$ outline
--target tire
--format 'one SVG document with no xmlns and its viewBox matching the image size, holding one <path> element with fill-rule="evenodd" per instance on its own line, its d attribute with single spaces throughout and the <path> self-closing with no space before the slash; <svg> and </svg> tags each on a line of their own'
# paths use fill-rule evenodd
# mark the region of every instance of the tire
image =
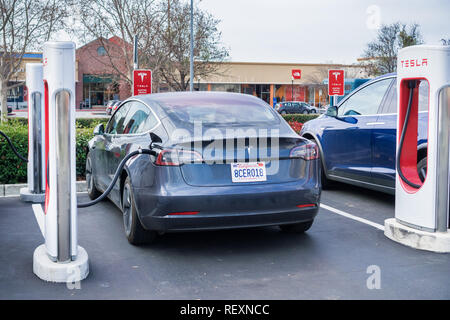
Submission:
<svg viewBox="0 0 450 320">
<path fill-rule="evenodd" d="M 304 114 L 308 114 L 308 112 L 309 111 L 305 110 L 301 113 Z"/>
<path fill-rule="evenodd" d="M 286 115 L 287 114 L 286 111 L 281 111 L 281 115 Z"/>
<path fill-rule="evenodd" d="M 322 160 L 322 154 L 320 155 L 321 177 L 321 181 L 322 189 L 326 190 L 333 186 L 333 181 L 327 178 L 325 172 L 325 171 Z M 318 145 L 317 141 L 315 139 L 311 138 L 310 140 L 311 140 Z"/>
<path fill-rule="evenodd" d="M 423 183 L 426 177 L 427 171 L 427 157 L 425 157 L 419 161 L 417 165 L 417 168 L 420 180 L 421 180 Z"/>
<path fill-rule="evenodd" d="M 142 225 L 137 214 L 134 198 L 133 190 L 131 184 L 130 178 L 128 176 L 125 181 L 122 193 L 122 208 L 124 228 L 125 234 L 129 243 L 133 245 L 138 245 L 151 243 L 155 240 L 157 236 L 157 232 L 145 230 Z"/>
<path fill-rule="evenodd" d="M 315 220 L 311 220 L 309 221 L 303 222 L 294 224 L 282 225 L 279 226 L 282 232 L 291 233 L 303 233 L 310 229 L 314 221 Z"/>
<path fill-rule="evenodd" d="M 317 113 L 316 110 L 312 109 L 314 110 L 311 110 L 312 115 L 313 114 L 316 114 Z"/>
<path fill-rule="evenodd" d="M 101 192 L 96 188 L 95 183 L 94 176 L 92 170 L 92 162 L 91 157 L 89 152 L 86 158 L 86 179 L 87 191 L 88 195 L 91 200 L 95 200 L 97 198 L 101 195 Z"/>
</svg>

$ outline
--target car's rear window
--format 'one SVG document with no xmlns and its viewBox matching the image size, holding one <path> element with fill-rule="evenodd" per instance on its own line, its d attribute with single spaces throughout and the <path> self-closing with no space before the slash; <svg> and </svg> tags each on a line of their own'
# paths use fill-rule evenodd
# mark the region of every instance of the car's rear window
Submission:
<svg viewBox="0 0 450 320">
<path fill-rule="evenodd" d="M 224 125 L 232 126 L 237 125 L 270 125 L 279 123 L 279 118 L 270 107 L 262 103 L 248 101 L 220 99 L 218 101 L 210 100 L 200 100 L 194 101 L 160 102 L 160 104 L 165 110 L 171 120 L 177 123 L 188 123 L 201 122 L 205 125 L 213 125 L 217 126 Z"/>
</svg>

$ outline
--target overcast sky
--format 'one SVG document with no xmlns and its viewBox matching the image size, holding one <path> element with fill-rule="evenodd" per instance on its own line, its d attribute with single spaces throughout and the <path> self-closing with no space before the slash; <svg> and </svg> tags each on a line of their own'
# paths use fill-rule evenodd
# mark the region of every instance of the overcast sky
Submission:
<svg viewBox="0 0 450 320">
<path fill-rule="evenodd" d="M 279 62 L 319 62 L 354 63 L 362 54 L 367 43 L 376 37 L 377 25 L 390 23 L 398 21 L 410 24 L 419 23 L 425 43 L 438 44 L 441 38 L 450 38 L 450 0 L 395 0 L 268 0 L 200 0 L 195 0 L 201 8 L 206 10 L 222 21 L 219 26 L 224 44 L 229 48 L 232 61 Z"/>
</svg>

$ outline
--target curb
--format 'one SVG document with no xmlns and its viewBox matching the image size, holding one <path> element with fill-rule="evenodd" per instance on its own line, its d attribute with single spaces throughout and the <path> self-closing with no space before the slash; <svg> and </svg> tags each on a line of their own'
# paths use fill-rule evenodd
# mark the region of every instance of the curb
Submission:
<svg viewBox="0 0 450 320">
<path fill-rule="evenodd" d="M 0 197 L 10 197 L 19 196 L 20 194 L 20 189 L 29 186 L 26 184 L 3 184 L 5 185 L 0 185 Z M 87 190 L 86 185 L 86 181 L 77 181 L 76 184 L 76 192 L 86 192 Z"/>
</svg>

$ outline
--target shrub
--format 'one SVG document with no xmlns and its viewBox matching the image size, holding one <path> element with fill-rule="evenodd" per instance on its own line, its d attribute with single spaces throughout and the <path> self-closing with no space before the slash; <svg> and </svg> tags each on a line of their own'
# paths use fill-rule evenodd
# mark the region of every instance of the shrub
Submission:
<svg viewBox="0 0 450 320">
<path fill-rule="evenodd" d="M 27 183 L 27 164 L 16 157 L 4 138 L 0 135 L 0 184 Z M 106 119 L 77 119 L 76 123 L 77 127 L 76 132 L 76 172 L 78 180 L 84 178 L 85 174 L 85 165 L 88 142 L 93 136 L 93 127 L 102 122 L 106 124 Z M 15 118 L 10 120 L 5 124 L 1 124 L 0 129 L 9 137 L 19 153 L 26 158 L 28 154 L 28 128 L 26 119 Z"/>
<path fill-rule="evenodd" d="M 6 140 L 3 136 L 0 136 L 0 184 L 4 184 L 9 183 L 13 184 L 26 182 L 27 172 L 27 164 L 19 159 L 10 148 Z M 0 130 L 4 132 L 11 140 L 17 150 L 22 156 L 27 157 L 28 151 L 28 131 L 27 127 L 16 122 L 12 125 L 0 125 Z"/>
<path fill-rule="evenodd" d="M 302 114 L 286 114 L 288 115 L 283 115 L 283 118 L 288 122 L 293 121 L 301 123 L 304 123 L 310 120 L 317 118 L 320 115 L 316 114 L 306 114 L 308 115 Z"/>
<path fill-rule="evenodd" d="M 106 126 L 106 124 L 109 119 L 110 118 L 78 118 L 80 119 L 76 119 L 76 127 L 79 128 L 94 128 L 100 123 L 104 123 Z"/>
</svg>

